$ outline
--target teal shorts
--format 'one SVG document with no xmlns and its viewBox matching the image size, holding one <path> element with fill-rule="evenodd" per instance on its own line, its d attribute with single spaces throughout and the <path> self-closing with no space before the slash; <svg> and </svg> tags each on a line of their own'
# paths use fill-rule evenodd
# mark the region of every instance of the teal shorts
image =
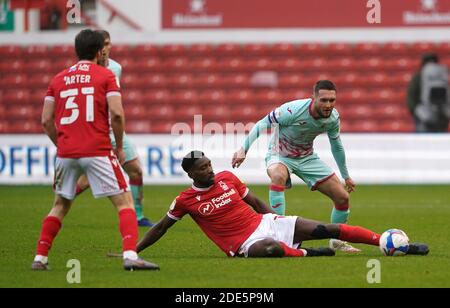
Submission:
<svg viewBox="0 0 450 308">
<path fill-rule="evenodd" d="M 267 168 L 276 163 L 280 163 L 286 166 L 290 174 L 294 174 L 296 175 L 305 182 L 310 190 L 316 190 L 318 185 L 324 182 L 333 176 L 336 173 L 328 166 L 314 153 L 308 156 L 300 158 L 290 158 L 281 156 L 274 154 L 269 153 L 266 157 L 266 164 Z"/>
<path fill-rule="evenodd" d="M 137 151 L 135 147 L 131 142 L 129 138 L 125 133 L 123 136 L 123 147 L 125 154 L 125 163 L 129 162 L 138 158 L 138 156 Z M 116 148 L 116 144 L 115 140 L 114 135 L 110 135 L 113 148 Z"/>
</svg>

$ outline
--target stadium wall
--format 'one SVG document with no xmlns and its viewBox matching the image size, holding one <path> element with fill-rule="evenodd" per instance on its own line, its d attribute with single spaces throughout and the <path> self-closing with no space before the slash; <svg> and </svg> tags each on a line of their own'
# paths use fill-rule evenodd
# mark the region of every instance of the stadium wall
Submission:
<svg viewBox="0 0 450 308">
<path fill-rule="evenodd" d="M 450 136 L 446 134 L 343 134 L 342 138 L 346 151 L 348 167 L 351 175 L 358 184 L 417 184 L 450 183 Z M 242 142 L 244 135 L 197 134 L 199 135 L 187 135 L 129 135 L 133 142 L 137 146 L 144 172 L 144 181 L 145 185 L 162 184 L 190 184 L 189 180 L 180 167 L 181 158 L 192 149 L 202 149 L 212 160 L 216 172 L 230 168 L 232 155 Z M 0 135 L 0 184 L 52 184 L 55 148 L 46 136 L 42 135 L 29 136 L 25 135 Z M 268 180 L 265 171 L 264 158 L 266 154 L 268 136 L 264 135 L 253 146 L 244 165 L 235 171 L 248 184 L 267 184 Z M 331 153 L 329 144 L 326 136 L 319 136 L 315 144 L 315 150 L 322 159 L 339 173 Z M 294 183 L 301 183 L 299 179 L 294 177 Z"/>
</svg>

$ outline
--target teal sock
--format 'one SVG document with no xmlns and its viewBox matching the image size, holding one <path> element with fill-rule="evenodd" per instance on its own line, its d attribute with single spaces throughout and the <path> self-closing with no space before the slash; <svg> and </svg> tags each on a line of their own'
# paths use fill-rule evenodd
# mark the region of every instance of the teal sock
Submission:
<svg viewBox="0 0 450 308">
<path fill-rule="evenodd" d="M 331 216 L 331 222 L 335 224 L 347 224 L 350 211 L 348 210 L 342 211 L 335 208 L 333 208 Z"/>
<path fill-rule="evenodd" d="M 143 207 L 141 201 L 141 200 L 139 197 L 142 186 L 130 185 L 133 199 L 137 220 L 140 220 L 144 218 L 143 211 Z"/>
<path fill-rule="evenodd" d="M 271 184 L 269 191 L 269 200 L 271 208 L 279 215 L 285 215 L 285 201 L 284 186 L 275 185 Z"/>
</svg>

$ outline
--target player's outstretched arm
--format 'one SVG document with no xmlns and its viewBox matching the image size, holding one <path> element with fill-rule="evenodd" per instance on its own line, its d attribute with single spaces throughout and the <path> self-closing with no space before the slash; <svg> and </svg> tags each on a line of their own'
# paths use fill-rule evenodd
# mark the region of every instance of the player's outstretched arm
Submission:
<svg viewBox="0 0 450 308">
<path fill-rule="evenodd" d="M 258 213 L 264 214 L 271 213 L 276 214 L 272 209 L 265 204 L 262 200 L 258 199 L 255 195 L 250 192 L 249 192 L 245 198 L 243 200 L 248 204 Z"/>
<path fill-rule="evenodd" d="M 157 242 L 166 232 L 166 231 L 177 222 L 173 219 L 168 216 L 166 216 L 163 218 L 145 234 L 144 238 L 138 243 L 137 247 L 137 251 L 138 253 Z"/>
<path fill-rule="evenodd" d="M 242 164 L 246 157 L 246 154 L 249 150 L 252 144 L 257 140 L 261 133 L 267 132 L 267 129 L 271 127 L 271 123 L 268 119 L 268 117 L 265 117 L 255 124 L 255 125 L 245 139 L 244 143 L 240 150 L 234 153 L 232 160 L 232 168 L 238 168 Z"/>
</svg>

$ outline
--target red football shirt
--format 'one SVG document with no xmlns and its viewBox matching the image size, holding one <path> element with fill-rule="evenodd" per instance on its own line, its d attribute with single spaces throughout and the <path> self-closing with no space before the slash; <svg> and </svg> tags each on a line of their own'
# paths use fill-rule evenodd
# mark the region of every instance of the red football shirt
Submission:
<svg viewBox="0 0 450 308">
<path fill-rule="evenodd" d="M 108 156 L 112 148 L 109 133 L 109 110 L 107 102 L 107 97 L 121 94 L 113 73 L 108 69 L 88 61 L 80 61 L 75 65 L 59 73 L 51 82 L 45 100 L 53 100 L 55 104 L 55 123 L 57 131 L 57 156 L 67 158 L 75 158 L 101 156 Z"/>
<path fill-rule="evenodd" d="M 173 203 L 167 215 L 174 220 L 180 220 L 184 215 L 189 214 L 209 238 L 223 251 L 229 256 L 234 256 L 239 248 L 258 227 L 262 219 L 263 215 L 257 213 L 243 200 L 247 195 L 249 191 L 245 184 L 240 181 L 232 172 L 224 171 L 216 175 L 215 179 L 215 183 L 211 188 L 201 189 L 194 186 L 180 194 Z"/>
</svg>

